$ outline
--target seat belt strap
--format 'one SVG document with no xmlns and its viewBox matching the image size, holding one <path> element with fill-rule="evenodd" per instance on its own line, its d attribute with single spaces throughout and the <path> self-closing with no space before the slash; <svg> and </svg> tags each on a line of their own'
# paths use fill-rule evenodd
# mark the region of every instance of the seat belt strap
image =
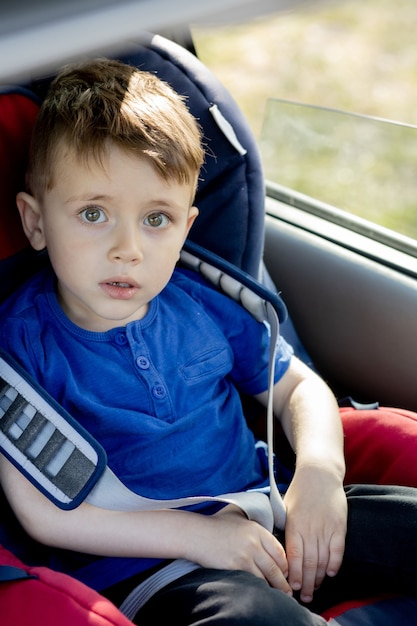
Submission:
<svg viewBox="0 0 417 626">
<path fill-rule="evenodd" d="M 267 414 L 268 469 L 270 488 L 269 499 L 273 514 L 274 526 L 282 531 L 285 527 L 286 515 L 286 509 L 276 483 L 274 468 L 274 430 L 273 393 L 275 370 L 275 364 L 279 335 L 280 321 L 285 321 L 287 314 L 286 307 L 280 297 L 231 264 L 192 242 L 187 241 L 181 255 L 181 260 L 184 265 L 200 273 L 206 280 L 243 306 L 258 321 L 266 325 L 269 333 L 268 391 Z"/>
<path fill-rule="evenodd" d="M 85 500 L 93 505 L 108 509 L 129 511 L 142 510 L 155 510 L 187 508 L 202 504 L 233 504 L 237 506 L 246 514 L 248 518 L 258 522 L 266 528 L 272 531 L 274 524 L 273 516 L 268 496 L 262 492 L 254 491 L 232 493 L 215 496 L 194 496 L 163 500 L 147 498 L 139 495 L 127 488 L 107 466 L 104 473 L 88 495 Z"/>
</svg>

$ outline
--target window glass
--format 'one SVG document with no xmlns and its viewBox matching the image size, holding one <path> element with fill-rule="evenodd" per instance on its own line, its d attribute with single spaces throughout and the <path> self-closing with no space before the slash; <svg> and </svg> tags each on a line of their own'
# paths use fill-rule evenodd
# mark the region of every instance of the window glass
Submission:
<svg viewBox="0 0 417 626">
<path fill-rule="evenodd" d="M 417 2 L 413 0 L 335 0 L 331 2 L 308 2 L 291 11 L 281 12 L 247 23 L 192 29 L 197 53 L 227 87 L 240 105 L 262 147 L 268 177 L 283 185 L 292 186 L 298 191 L 417 239 L 417 184 L 414 191 L 414 181 L 417 164 L 414 146 L 417 121 L 417 47 L 415 43 L 415 25 L 417 21 Z M 274 135 L 280 149 L 265 148 L 264 140 L 267 134 Z M 387 120 L 397 120 L 397 124 L 361 118 L 361 114 Z M 271 164 L 271 155 L 277 161 Z"/>
<path fill-rule="evenodd" d="M 347 211 L 417 240 L 417 127 L 387 121 L 379 119 L 278 100 L 270 100 L 267 105 L 265 118 L 259 142 L 267 179 L 343 210 Z"/>
</svg>

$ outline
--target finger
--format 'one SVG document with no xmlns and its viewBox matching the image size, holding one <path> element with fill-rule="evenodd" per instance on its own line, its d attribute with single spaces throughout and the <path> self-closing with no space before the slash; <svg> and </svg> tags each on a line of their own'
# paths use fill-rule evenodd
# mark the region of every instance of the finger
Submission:
<svg viewBox="0 0 417 626">
<path fill-rule="evenodd" d="M 288 581 L 291 587 L 295 591 L 301 590 L 303 579 L 303 560 L 304 550 L 302 537 L 298 533 L 292 534 L 288 533 L 286 539 L 286 553 L 287 555 L 289 572 L 288 577 Z"/>
<path fill-rule="evenodd" d="M 284 548 L 280 542 L 272 535 L 267 535 L 262 538 L 262 545 L 264 549 L 269 555 L 276 563 L 285 577 L 287 578 L 288 574 L 288 562 L 286 554 Z"/>
<path fill-rule="evenodd" d="M 319 558 L 319 547 L 317 541 L 304 544 L 304 551 L 302 567 L 302 584 L 300 592 L 300 597 L 303 602 L 308 603 L 312 601 L 314 591 L 316 587 L 316 581 Z"/>
<path fill-rule="evenodd" d="M 268 582 L 270 586 L 282 591 L 288 595 L 292 595 L 292 591 L 286 577 L 276 561 L 265 552 L 264 554 L 259 556 L 255 562 L 256 565 L 262 573 L 262 577 Z"/>
<path fill-rule="evenodd" d="M 315 579 L 314 590 L 317 590 L 321 585 L 326 575 L 327 574 L 330 556 L 329 548 L 327 543 L 319 543 L 318 550 L 318 560 L 316 566 L 316 572 Z"/>
<path fill-rule="evenodd" d="M 292 595 L 292 590 L 287 580 L 288 572 L 288 563 L 284 548 L 280 542 L 272 535 L 267 535 L 262 538 L 262 545 L 265 553 L 261 553 L 258 558 L 259 559 L 258 566 L 261 566 L 264 576 L 268 583 L 273 587 Z"/>
<path fill-rule="evenodd" d="M 330 544 L 330 555 L 328 564 L 326 570 L 326 574 L 331 577 L 335 576 L 339 570 L 342 563 L 344 554 L 345 546 L 345 536 L 342 534 L 335 534 L 332 538 Z"/>
</svg>

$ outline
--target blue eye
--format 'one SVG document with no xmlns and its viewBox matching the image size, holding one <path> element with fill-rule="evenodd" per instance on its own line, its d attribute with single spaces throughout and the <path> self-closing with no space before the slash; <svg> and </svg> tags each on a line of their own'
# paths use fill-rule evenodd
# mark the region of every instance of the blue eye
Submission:
<svg viewBox="0 0 417 626">
<path fill-rule="evenodd" d="M 81 212 L 81 217 L 82 215 L 83 220 L 89 223 L 99 223 L 103 222 L 107 219 L 103 210 L 97 207 L 88 207 Z"/>
<path fill-rule="evenodd" d="M 168 225 L 170 221 L 168 217 L 165 214 L 161 213 L 153 213 L 151 214 L 145 218 L 144 223 L 149 226 L 153 228 L 159 228 L 164 227 Z"/>
</svg>

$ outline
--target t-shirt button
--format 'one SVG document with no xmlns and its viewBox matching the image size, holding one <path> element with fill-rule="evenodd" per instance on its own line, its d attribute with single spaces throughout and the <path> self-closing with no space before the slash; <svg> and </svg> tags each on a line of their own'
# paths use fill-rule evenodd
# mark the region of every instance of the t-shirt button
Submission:
<svg viewBox="0 0 417 626">
<path fill-rule="evenodd" d="M 166 395 L 166 390 L 164 386 L 159 384 L 153 387 L 152 392 L 155 398 L 159 399 L 163 399 Z"/>
<path fill-rule="evenodd" d="M 150 367 L 150 363 L 148 359 L 144 356 L 139 356 L 138 358 L 137 356 L 136 362 L 137 366 L 141 369 L 147 369 Z"/>
<path fill-rule="evenodd" d="M 126 345 L 127 341 L 127 338 L 125 334 L 126 333 L 120 332 L 116 334 L 114 338 L 115 342 L 119 345 Z"/>
</svg>

